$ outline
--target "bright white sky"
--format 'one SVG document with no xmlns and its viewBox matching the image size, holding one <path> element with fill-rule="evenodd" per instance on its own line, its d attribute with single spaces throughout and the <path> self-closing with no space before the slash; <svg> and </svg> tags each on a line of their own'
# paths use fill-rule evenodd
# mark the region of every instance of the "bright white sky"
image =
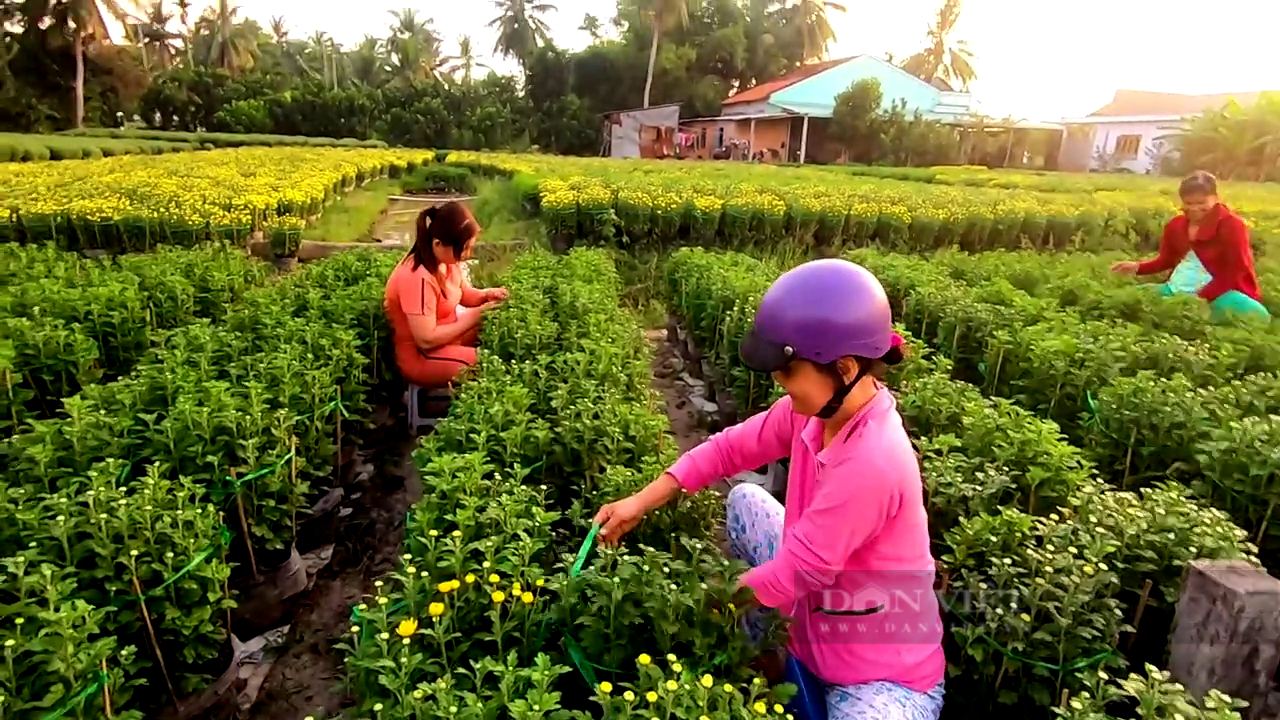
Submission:
<svg viewBox="0 0 1280 720">
<path fill-rule="evenodd" d="M 1087 114 L 1108 102 L 1116 88 L 1193 93 L 1280 90 L 1280 59 L 1273 48 L 1276 28 L 1280 26 L 1280 1 L 1261 0 L 966 0 L 956 37 L 967 40 L 977 56 L 978 79 L 971 89 L 987 114 L 1033 120 L 1053 120 Z M 495 36 L 484 25 L 496 13 L 490 0 L 364 0 L 353 4 L 331 0 L 237 0 L 243 14 L 266 24 L 273 15 L 284 15 L 293 36 L 303 37 L 321 29 L 345 45 L 353 45 L 365 34 L 386 36 L 392 8 L 416 7 L 421 15 L 431 17 L 449 47 L 460 34 L 471 34 L 477 49 L 490 53 Z M 830 15 L 839 39 L 830 50 L 833 57 L 890 51 L 901 57 L 919 48 L 939 0 L 841 0 L 850 11 Z M 585 13 L 594 12 L 607 27 L 614 5 L 613 0 L 550 0 L 559 10 L 546 16 L 557 45 L 576 50 L 586 45 L 590 39 L 578 29 Z M 495 62 L 497 69 L 512 69 L 511 63 Z"/>
</svg>

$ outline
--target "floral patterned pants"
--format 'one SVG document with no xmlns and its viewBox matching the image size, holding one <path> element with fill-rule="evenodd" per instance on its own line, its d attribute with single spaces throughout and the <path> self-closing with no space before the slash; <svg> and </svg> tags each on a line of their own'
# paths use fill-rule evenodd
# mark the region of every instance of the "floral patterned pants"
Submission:
<svg viewBox="0 0 1280 720">
<path fill-rule="evenodd" d="M 857 685 L 826 685 L 827 720 L 938 720 L 943 704 L 944 687 L 942 683 L 925 694 L 892 682 L 874 682 Z M 727 534 L 731 554 L 753 566 L 757 566 L 773 558 L 782 541 L 784 522 L 784 508 L 769 492 L 757 485 L 743 482 L 730 491 L 727 501 Z M 763 634 L 763 617 L 749 614 L 745 619 L 747 633 L 757 641 Z"/>
</svg>

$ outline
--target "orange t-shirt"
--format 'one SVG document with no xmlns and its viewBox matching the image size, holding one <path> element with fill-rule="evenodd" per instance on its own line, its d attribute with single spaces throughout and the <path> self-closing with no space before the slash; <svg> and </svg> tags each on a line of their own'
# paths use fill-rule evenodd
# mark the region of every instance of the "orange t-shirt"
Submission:
<svg viewBox="0 0 1280 720">
<path fill-rule="evenodd" d="M 456 311 L 463 294 L 463 278 L 460 266 L 453 264 L 441 264 L 434 274 L 424 266 L 415 267 L 411 255 L 395 267 L 388 280 L 385 293 L 385 308 L 392 328 L 394 341 L 397 346 L 412 348 L 416 346 L 409 323 L 409 316 L 434 313 L 438 325 L 448 324 L 456 321 Z"/>
</svg>

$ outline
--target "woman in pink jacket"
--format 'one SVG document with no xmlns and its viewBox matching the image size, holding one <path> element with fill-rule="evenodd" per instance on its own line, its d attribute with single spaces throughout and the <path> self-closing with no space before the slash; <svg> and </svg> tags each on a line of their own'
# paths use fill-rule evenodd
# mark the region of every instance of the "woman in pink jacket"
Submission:
<svg viewBox="0 0 1280 720">
<path fill-rule="evenodd" d="M 934 587 L 935 571 L 918 462 L 890 391 L 879 382 L 887 366 L 902 361 L 901 338 L 893 332 L 889 305 L 881 284 L 866 269 L 845 260 L 825 259 L 808 262 L 782 275 L 767 291 L 739 353 L 748 367 L 771 375 L 788 393 L 767 411 L 714 435 L 684 456 L 662 476 L 636 494 L 601 508 L 596 518 L 605 542 L 615 543 L 650 511 L 682 492 L 695 493 L 720 480 L 789 457 L 790 466 L 785 508 L 760 486 L 742 483 L 728 493 L 727 532 L 732 552 L 753 566 L 741 579 L 761 604 L 792 618 L 788 652 L 823 683 L 829 720 L 936 720 L 943 704 L 943 628 Z"/>
</svg>

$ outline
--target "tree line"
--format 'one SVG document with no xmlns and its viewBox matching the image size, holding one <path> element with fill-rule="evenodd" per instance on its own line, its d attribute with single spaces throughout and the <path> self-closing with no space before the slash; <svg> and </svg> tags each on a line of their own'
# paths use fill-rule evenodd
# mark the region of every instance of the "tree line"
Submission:
<svg viewBox="0 0 1280 720">
<path fill-rule="evenodd" d="M 493 54 L 517 61 L 519 73 L 505 76 L 486 66 L 472 37 L 444 38 L 429 17 L 411 8 L 388 13 L 386 32 L 345 48 L 322 31 L 298 38 L 285 17 L 273 17 L 266 26 L 245 16 L 230 0 L 219 0 L 199 11 L 192 0 L 0 0 L 3 49 L 0 53 L 0 130 L 51 131 L 86 125 L 113 126 L 136 116 L 145 124 L 166 129 L 315 135 L 382 139 L 395 144 L 464 148 L 540 148 L 561 153 L 594 154 L 600 150 L 601 112 L 660 103 L 682 103 L 688 114 L 715 115 L 724 96 L 777 78 L 809 62 L 824 59 L 836 35 L 828 15 L 847 11 L 831 0 L 617 0 L 610 18 L 585 15 L 580 27 L 593 38 L 589 47 L 575 53 L 556 47 L 546 22 L 556 6 L 540 0 L 492 0 Z M 952 38 L 960 0 L 944 0 L 921 51 L 900 63 L 919 76 L 965 87 L 974 77 L 972 52 Z M 124 42 L 109 42 L 108 21 L 124 28 Z"/>
</svg>

